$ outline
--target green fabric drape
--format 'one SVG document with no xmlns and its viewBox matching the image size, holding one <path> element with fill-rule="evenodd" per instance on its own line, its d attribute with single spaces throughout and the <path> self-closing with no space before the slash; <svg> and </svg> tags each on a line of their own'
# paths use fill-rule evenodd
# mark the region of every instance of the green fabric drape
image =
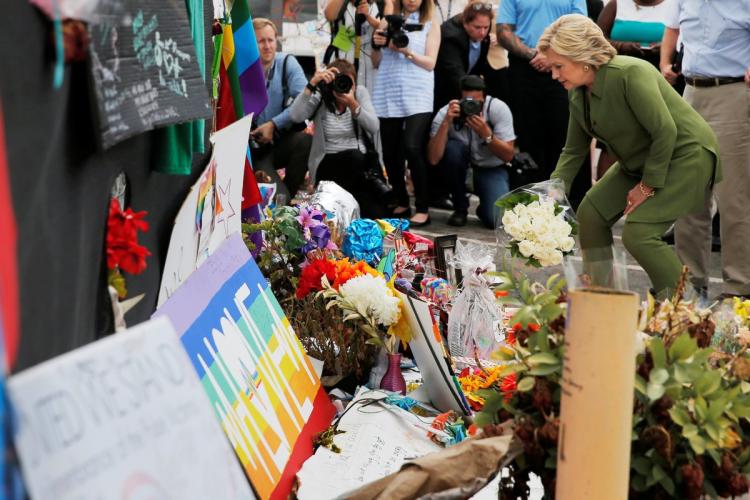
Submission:
<svg viewBox="0 0 750 500">
<path fill-rule="evenodd" d="M 178 175 L 189 175 L 191 171 L 193 153 L 205 153 L 205 119 L 191 122 L 167 126 L 156 131 L 155 154 L 155 161 L 154 168 L 157 172 Z M 204 22 L 203 16 L 204 0 L 185 0 L 197 60 L 202 77 L 205 82 L 206 64 Z"/>
</svg>

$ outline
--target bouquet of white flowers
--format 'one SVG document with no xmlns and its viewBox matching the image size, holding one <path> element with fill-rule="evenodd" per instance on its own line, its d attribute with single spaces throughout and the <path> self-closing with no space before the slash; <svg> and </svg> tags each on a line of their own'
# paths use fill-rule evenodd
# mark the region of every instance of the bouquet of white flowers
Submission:
<svg viewBox="0 0 750 500">
<path fill-rule="evenodd" d="M 512 257 L 524 259 L 527 265 L 539 268 L 562 264 L 564 256 L 573 253 L 575 242 L 573 235 L 577 234 L 577 225 L 574 219 L 569 213 L 570 207 L 559 203 L 551 196 L 544 193 L 551 187 L 546 183 L 517 189 L 497 201 L 496 205 L 504 210 L 501 217 L 503 240 Z"/>
</svg>

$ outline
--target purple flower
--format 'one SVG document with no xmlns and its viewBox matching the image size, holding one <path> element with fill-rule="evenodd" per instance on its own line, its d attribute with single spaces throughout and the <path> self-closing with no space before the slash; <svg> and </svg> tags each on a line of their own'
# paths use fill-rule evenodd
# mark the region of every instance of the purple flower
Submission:
<svg viewBox="0 0 750 500">
<path fill-rule="evenodd" d="M 325 214 L 314 207 L 305 206 L 299 208 L 299 214 L 296 218 L 302 227 L 303 237 L 306 241 L 305 245 L 301 248 L 302 253 L 305 254 L 314 249 L 336 249 L 336 245 L 330 240 L 330 231 L 325 221 Z"/>
</svg>

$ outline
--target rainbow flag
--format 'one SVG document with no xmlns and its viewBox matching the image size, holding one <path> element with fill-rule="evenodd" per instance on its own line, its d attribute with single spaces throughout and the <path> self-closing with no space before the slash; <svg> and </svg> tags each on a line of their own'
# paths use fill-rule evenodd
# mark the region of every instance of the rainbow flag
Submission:
<svg viewBox="0 0 750 500">
<path fill-rule="evenodd" d="M 264 75 L 251 18 L 246 0 L 237 0 L 230 4 L 231 0 L 225 0 L 231 22 L 224 22 L 221 45 L 220 86 L 219 90 L 216 127 L 219 130 L 250 113 L 258 114 L 264 109 L 268 101 Z M 248 156 L 243 184 L 243 212 L 262 201 L 250 162 L 248 149 Z"/>
</svg>

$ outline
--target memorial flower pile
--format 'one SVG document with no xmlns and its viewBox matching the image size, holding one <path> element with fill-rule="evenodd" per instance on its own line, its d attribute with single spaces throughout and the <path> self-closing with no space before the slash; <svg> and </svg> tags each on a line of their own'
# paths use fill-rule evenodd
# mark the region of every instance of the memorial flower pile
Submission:
<svg viewBox="0 0 750 500">
<path fill-rule="evenodd" d="M 524 259 L 527 264 L 536 267 L 546 267 L 561 264 L 564 256 L 572 253 L 575 245 L 574 235 L 578 231 L 574 222 L 565 219 L 563 208 L 550 198 L 526 192 L 517 192 L 498 201 L 497 205 L 504 210 L 502 217 L 502 227 L 509 237 L 507 247 L 513 257 Z"/>
<path fill-rule="evenodd" d="M 714 328 L 712 313 L 684 299 L 682 286 L 674 297 L 661 303 L 650 302 L 644 311 L 641 323 L 646 335 L 645 350 L 636 355 L 636 364 L 631 455 L 630 499 L 670 498 L 692 499 L 740 496 L 748 492 L 750 468 L 750 360 L 745 349 L 735 353 L 716 351 L 710 347 Z M 531 473 L 540 477 L 548 493 L 555 489 L 562 370 L 565 344 L 564 298 L 561 282 L 553 280 L 545 286 L 532 284 L 503 273 L 503 288 L 518 300 L 519 309 L 512 320 L 514 340 L 495 353 L 506 365 L 497 377 L 516 374 L 516 388 L 512 393 L 495 388 L 477 391 L 484 400 L 483 410 L 475 417 L 475 424 L 489 434 L 500 432 L 510 426 L 523 451 L 508 466 L 510 474 L 500 480 L 501 498 L 529 498 L 528 482 Z"/>
</svg>

